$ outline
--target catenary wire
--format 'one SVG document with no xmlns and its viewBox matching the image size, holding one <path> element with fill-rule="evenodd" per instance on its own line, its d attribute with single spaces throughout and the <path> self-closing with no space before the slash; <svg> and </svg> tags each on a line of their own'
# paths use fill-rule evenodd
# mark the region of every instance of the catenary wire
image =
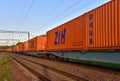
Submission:
<svg viewBox="0 0 120 81">
<path fill-rule="evenodd" d="M 79 11 L 79 9 L 82 9 L 88 6 L 85 5 L 88 5 L 92 2 L 88 2 L 88 3 L 79 8 L 75 10 L 70 14 L 68 14 L 64 16 L 63 17 L 58 19 L 53 22 L 50 22 L 50 24 L 46 25 L 44 28 L 49 26 L 53 23 L 58 21 L 59 19 L 59 21 L 67 17 L 72 14 L 76 14 L 74 13 Z M 92 0 L 93 2 L 94 4 L 96 0 Z M 43 27 L 42 26 L 42 28 L 43 28 Z"/>
<path fill-rule="evenodd" d="M 21 22 L 18 27 L 19 30 L 20 28 L 24 22 L 31 9 L 35 1 L 36 0 L 32 0 L 32 3 L 31 3 L 29 8 L 28 9 Z"/>
<path fill-rule="evenodd" d="M 42 22 L 43 20 L 46 21 L 47 17 L 51 15 L 58 7 L 63 1 L 64 0 L 60 0 L 48 13 L 38 22 Z M 29 29 L 32 30 L 33 30 L 33 28 Z M 39 25 L 38 23 L 37 28 Z"/>
<path fill-rule="evenodd" d="M 35 30 L 35 31 L 40 29 L 48 24 L 52 21 L 59 17 L 70 9 L 72 8 L 80 2 L 82 0 L 79 0 L 77 1 L 73 4 L 67 8 L 62 12 L 53 18 L 43 25 L 38 29 Z M 34 32 L 34 31 L 33 30 L 33 32 Z"/>
<path fill-rule="evenodd" d="M 20 21 L 23 16 L 23 14 L 25 10 L 26 5 L 28 0 L 25 0 L 25 2 L 23 6 L 22 11 L 19 17 L 18 21 L 16 25 L 17 28 L 18 26 Z"/>
<path fill-rule="evenodd" d="M 45 28 L 51 25 L 52 23 L 59 21 L 63 19 L 76 12 L 80 10 L 78 9 L 82 9 L 86 7 L 92 2 L 89 2 L 87 3 L 81 7 L 75 10 L 70 14 L 68 14 L 64 16 L 63 17 L 56 20 L 55 21 L 55 18 L 53 22 L 52 21 L 49 23 L 41 27 L 40 28 L 40 29 Z M 97 0 L 92 0 L 94 4 L 94 2 Z M 39 31 L 38 29 L 37 31 Z M 35 33 L 36 33 L 36 32 L 35 31 Z M 87 6 L 86 6 L 86 5 L 87 5 Z"/>
</svg>

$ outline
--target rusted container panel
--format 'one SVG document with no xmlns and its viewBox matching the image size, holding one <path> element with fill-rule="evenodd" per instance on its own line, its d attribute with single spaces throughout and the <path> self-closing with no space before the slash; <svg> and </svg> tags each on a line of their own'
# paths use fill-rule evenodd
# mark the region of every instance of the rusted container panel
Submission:
<svg viewBox="0 0 120 81">
<path fill-rule="evenodd" d="M 45 50 L 46 38 L 45 36 L 38 36 L 28 41 L 28 47 L 29 51 L 40 51 Z"/>
<path fill-rule="evenodd" d="M 58 50 L 56 51 L 63 50 L 79 50 L 77 49 L 81 50 L 79 49 L 83 50 L 84 48 L 84 42 L 83 40 L 85 31 L 84 33 L 82 23 L 86 23 L 82 21 L 82 17 L 79 17 L 75 19 L 62 25 L 47 32 L 47 42 L 46 49 L 49 50 Z"/>
</svg>

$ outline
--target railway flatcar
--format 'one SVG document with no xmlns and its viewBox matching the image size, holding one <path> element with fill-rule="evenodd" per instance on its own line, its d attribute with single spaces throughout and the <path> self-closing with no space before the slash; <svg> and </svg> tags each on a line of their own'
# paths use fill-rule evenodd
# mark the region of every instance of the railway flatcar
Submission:
<svg viewBox="0 0 120 81">
<path fill-rule="evenodd" d="M 23 45 L 22 48 L 25 47 L 25 50 L 22 50 L 23 51 L 28 54 L 31 55 L 40 55 L 41 57 L 54 58 L 71 59 L 94 61 L 100 62 L 111 63 L 120 64 L 120 0 L 113 0 L 109 2 L 84 14 L 74 19 L 55 28 L 47 32 L 47 36 L 38 36 L 32 39 L 28 40 L 28 45 Z M 13 46 L 10 50 L 14 52 L 14 47 Z M 18 50 L 20 50 L 22 49 L 20 47 Z"/>
<path fill-rule="evenodd" d="M 6 52 L 12 52 L 12 48 L 8 48 L 7 50 L 6 48 Z"/>
<path fill-rule="evenodd" d="M 19 53 L 25 54 L 28 50 L 28 41 L 23 43 L 22 43 L 18 45 L 19 47 Z"/>
<path fill-rule="evenodd" d="M 5 49 L 0 49 L 0 52 L 5 52 L 7 50 Z"/>
<path fill-rule="evenodd" d="M 120 63 L 120 0 L 113 0 L 109 2 L 80 16 L 70 21 L 55 28 L 47 32 L 47 36 L 46 51 L 53 55 L 54 56 L 62 58 L 66 58 L 86 60 L 96 61 L 105 62 L 116 63 Z"/>
<path fill-rule="evenodd" d="M 29 40 L 28 43 L 28 49 L 29 49 L 27 53 L 27 54 L 34 55 L 35 55 L 41 52 L 45 51 L 46 37 L 47 36 L 38 36 L 34 38 Z"/>
</svg>

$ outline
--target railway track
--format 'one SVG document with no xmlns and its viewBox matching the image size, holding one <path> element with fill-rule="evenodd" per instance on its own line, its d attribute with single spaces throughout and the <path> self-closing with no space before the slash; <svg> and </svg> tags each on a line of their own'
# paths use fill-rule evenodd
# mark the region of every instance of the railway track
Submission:
<svg viewBox="0 0 120 81">
<path fill-rule="evenodd" d="M 16 57 L 17 57 L 29 62 L 35 64 L 39 66 L 43 66 L 42 67 L 56 72 L 61 74 L 62 75 L 66 76 L 71 78 L 71 80 L 80 81 L 90 81 L 88 80 L 93 81 L 108 81 L 106 80 L 111 81 L 120 81 L 120 72 L 119 72 L 112 70 L 100 68 L 95 67 L 91 67 L 83 65 L 74 64 L 62 62 L 49 60 L 37 58 L 28 56 L 13 54 L 10 55 Z M 69 80 L 64 80 L 67 81 L 71 81 Z M 45 70 L 44 68 L 43 70 Z"/>
<path fill-rule="evenodd" d="M 55 68 L 53 68 L 49 66 L 44 65 L 30 60 L 28 59 L 26 59 L 17 55 L 18 56 L 14 55 L 8 55 L 9 58 L 13 58 L 13 60 L 15 60 L 25 67 L 32 73 L 36 76 L 42 81 L 88 81 L 88 80 L 82 77 L 79 77 L 75 75 L 67 73 L 67 72 L 59 70 Z"/>
</svg>

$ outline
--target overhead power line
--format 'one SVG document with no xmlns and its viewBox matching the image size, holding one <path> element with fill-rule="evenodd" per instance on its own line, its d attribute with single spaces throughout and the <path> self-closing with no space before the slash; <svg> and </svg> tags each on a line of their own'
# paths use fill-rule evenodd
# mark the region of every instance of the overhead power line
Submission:
<svg viewBox="0 0 120 81">
<path fill-rule="evenodd" d="M 43 25 L 38 29 L 36 30 L 38 30 L 44 27 L 52 21 L 59 17 L 70 9 L 72 8 L 80 2 L 82 0 L 79 0 L 77 1 L 73 4 L 67 8 L 62 12 L 53 18 Z"/>
<path fill-rule="evenodd" d="M 60 0 L 48 13 L 38 22 L 42 22 L 43 20 L 46 21 L 47 17 L 49 17 L 58 7 L 63 1 L 64 0 Z M 32 30 L 33 30 L 33 28 L 29 29 Z M 38 23 L 37 28 L 39 25 Z"/>
<path fill-rule="evenodd" d="M 52 23 L 57 22 L 59 19 L 59 21 L 67 17 L 72 14 L 73 14 L 86 7 L 89 5 L 92 5 L 90 4 L 91 2 L 92 1 L 89 2 L 75 10 L 70 14 L 68 14 L 64 16 L 63 17 L 56 20 L 55 18 L 54 21 L 54 22 L 52 22 L 52 21 L 45 25 L 41 27 L 40 26 L 40 30 L 42 28 L 44 28 L 52 24 Z M 92 0 L 94 4 L 94 2 L 97 0 Z M 38 29 L 38 31 L 39 31 L 39 30 Z"/>
<path fill-rule="evenodd" d="M 28 0 L 25 0 L 25 3 L 24 3 L 22 11 L 20 15 L 16 26 L 18 27 L 20 21 L 23 16 L 23 14 L 25 10 L 26 5 Z"/>
<path fill-rule="evenodd" d="M 64 1 L 62 0 L 61 0 L 57 3 L 59 4 L 57 4 L 45 15 L 42 20 L 44 20 L 57 9 L 57 7 Z"/>
<path fill-rule="evenodd" d="M 20 28 L 24 22 L 31 9 L 35 1 L 36 0 L 32 0 L 32 2 L 26 13 L 23 18 L 21 22 L 18 27 L 19 30 Z"/>
</svg>

